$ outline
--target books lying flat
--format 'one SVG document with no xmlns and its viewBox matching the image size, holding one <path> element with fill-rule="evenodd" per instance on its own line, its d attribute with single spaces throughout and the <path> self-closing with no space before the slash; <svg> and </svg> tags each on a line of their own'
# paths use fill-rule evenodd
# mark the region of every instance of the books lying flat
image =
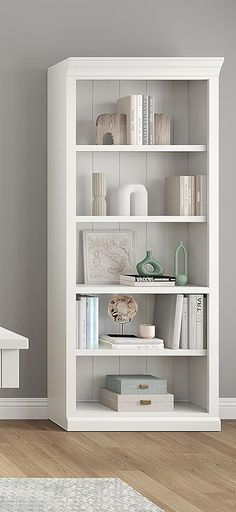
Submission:
<svg viewBox="0 0 236 512">
<path fill-rule="evenodd" d="M 144 277 L 137 275 L 120 275 L 120 284 L 132 286 L 175 286 L 176 278 L 172 276 L 161 276 L 157 277 L 149 276 Z"/>
<path fill-rule="evenodd" d="M 156 338 L 150 339 L 146 339 L 135 336 L 125 336 L 109 335 L 103 334 L 99 336 L 99 343 L 105 348 L 116 350 L 127 349 L 127 350 L 138 349 L 142 350 L 145 349 L 163 349 L 164 345 L 163 340 Z"/>
<path fill-rule="evenodd" d="M 173 411 L 174 405 L 174 395 L 169 393 L 157 394 L 145 394 L 145 397 L 140 396 L 140 394 L 120 394 L 110 390 L 106 388 L 100 388 L 100 402 L 106 406 L 116 411 L 125 412 L 160 412 Z"/>
</svg>

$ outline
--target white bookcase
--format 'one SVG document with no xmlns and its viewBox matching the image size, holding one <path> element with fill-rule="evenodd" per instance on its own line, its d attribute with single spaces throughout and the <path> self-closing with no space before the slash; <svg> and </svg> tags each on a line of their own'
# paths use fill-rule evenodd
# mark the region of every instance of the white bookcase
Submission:
<svg viewBox="0 0 236 512">
<path fill-rule="evenodd" d="M 48 69 L 48 384 L 49 418 L 67 430 L 87 431 L 98 430 L 150 430 L 220 430 L 218 406 L 219 355 L 218 338 L 218 156 L 219 75 L 223 58 L 70 58 Z M 200 351 L 189 350 L 129 351 L 112 351 L 108 349 L 76 350 L 76 293 L 94 293 L 100 297 L 100 332 L 108 332 L 115 328 L 107 314 L 107 306 L 110 295 L 118 293 L 134 294 L 139 305 L 139 313 L 127 332 L 135 329 L 140 322 L 153 322 L 154 300 L 156 294 L 201 293 L 207 295 L 207 349 Z M 179 240 L 183 240 L 189 252 L 189 285 L 184 287 L 138 288 L 116 285 L 96 285 L 84 284 L 81 239 L 81 231 L 88 230 L 132 229 L 137 234 L 137 260 L 141 260 L 149 248 L 164 265 L 167 273 L 173 273 L 174 249 Z M 172 146 L 95 146 L 95 124 L 97 116 L 104 112 L 116 112 L 116 99 L 130 94 L 152 94 L 155 99 L 155 112 L 169 113 L 174 121 Z M 148 373 L 167 378 L 169 391 L 175 394 L 175 407 L 172 413 L 118 413 L 101 405 L 98 400 L 100 387 L 104 385 L 105 375 L 109 373 Z M 165 216 L 164 193 L 164 179 L 167 175 L 208 174 L 208 217 L 189 217 Z M 145 183 L 149 197 L 149 215 L 142 217 L 117 217 L 112 196 L 120 183 Z M 105 170 L 108 190 L 108 214 L 105 218 L 91 216 L 91 173 Z"/>
</svg>

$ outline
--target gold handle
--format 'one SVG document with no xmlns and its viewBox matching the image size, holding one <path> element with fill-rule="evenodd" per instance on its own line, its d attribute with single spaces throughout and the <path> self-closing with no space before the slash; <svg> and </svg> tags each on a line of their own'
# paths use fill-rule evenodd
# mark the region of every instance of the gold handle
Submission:
<svg viewBox="0 0 236 512">
<path fill-rule="evenodd" d="M 148 389 L 149 387 L 149 385 L 147 384 L 140 384 L 139 387 L 141 389 Z"/>
<path fill-rule="evenodd" d="M 140 400 L 140 405 L 151 405 L 151 400 Z"/>
</svg>

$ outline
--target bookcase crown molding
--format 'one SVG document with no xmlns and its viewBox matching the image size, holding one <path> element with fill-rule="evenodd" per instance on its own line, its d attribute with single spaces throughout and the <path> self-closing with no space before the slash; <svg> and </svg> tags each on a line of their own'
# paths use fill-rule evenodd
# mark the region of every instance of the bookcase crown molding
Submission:
<svg viewBox="0 0 236 512">
<path fill-rule="evenodd" d="M 163 80 L 168 79 L 206 79 L 212 77 L 218 77 L 225 58 L 221 57 L 149 57 L 70 57 L 52 67 L 62 68 L 66 77 L 76 77 L 80 79 L 91 79 L 96 77 L 96 79 L 134 79 L 136 78 L 148 80 L 157 79 Z"/>
</svg>

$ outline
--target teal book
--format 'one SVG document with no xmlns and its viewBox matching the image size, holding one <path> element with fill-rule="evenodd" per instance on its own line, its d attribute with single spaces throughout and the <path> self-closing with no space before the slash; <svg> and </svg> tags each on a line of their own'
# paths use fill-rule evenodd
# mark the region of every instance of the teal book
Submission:
<svg viewBox="0 0 236 512">
<path fill-rule="evenodd" d="M 91 349 L 98 348 L 99 332 L 99 298 L 92 296 L 90 297 L 86 297 L 86 348 Z"/>
</svg>

